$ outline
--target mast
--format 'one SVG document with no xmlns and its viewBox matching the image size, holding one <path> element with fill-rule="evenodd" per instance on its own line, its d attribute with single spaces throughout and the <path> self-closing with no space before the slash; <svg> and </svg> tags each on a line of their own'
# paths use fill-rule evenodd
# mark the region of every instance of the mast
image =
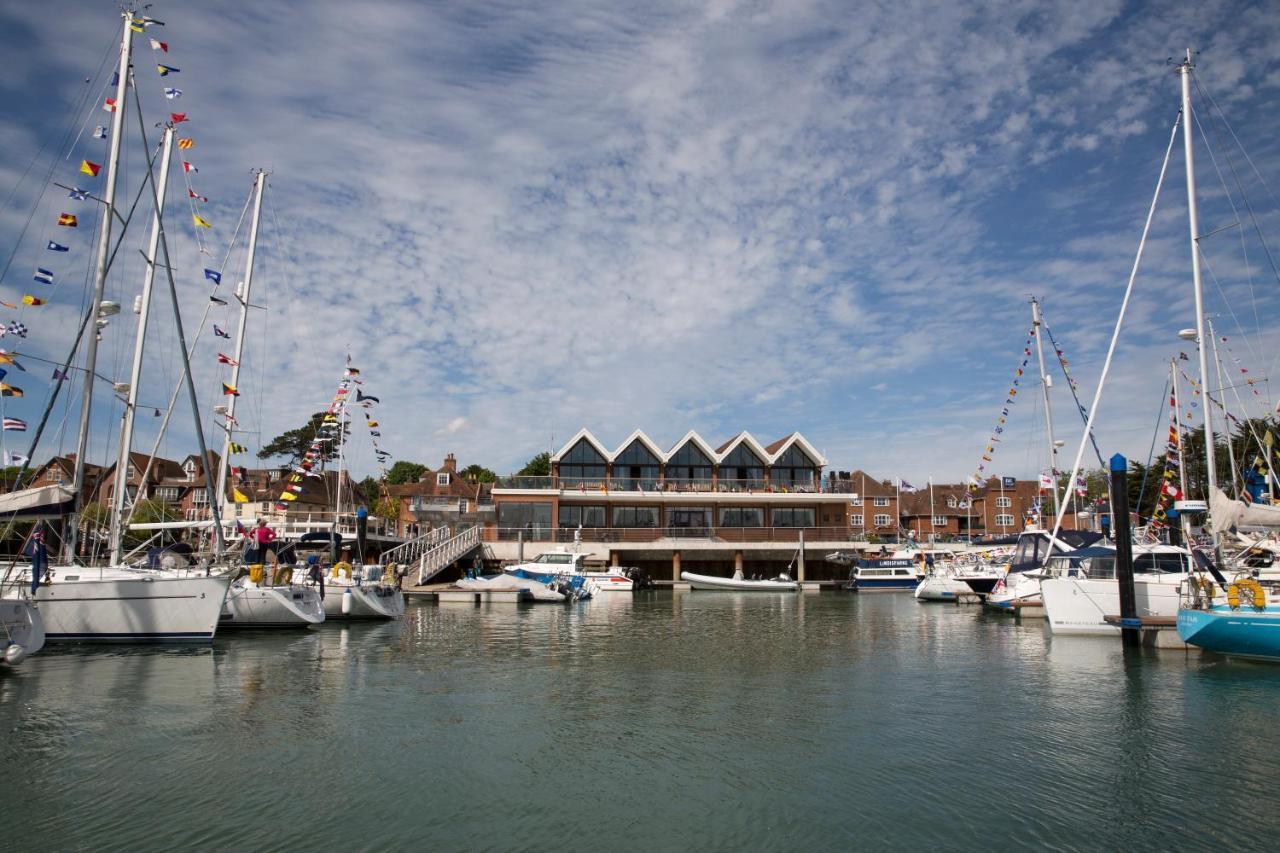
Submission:
<svg viewBox="0 0 1280 853">
<path fill-rule="evenodd" d="M 1233 450 L 1230 423 L 1226 416 L 1226 384 L 1222 369 L 1222 365 L 1217 346 L 1217 336 L 1212 320 L 1207 320 L 1209 336 L 1212 346 L 1214 366 L 1219 386 L 1218 390 L 1221 398 L 1221 404 L 1224 410 L 1224 427 L 1230 470 L 1230 486 L 1234 491 L 1234 483 L 1240 474 Z M 1212 405 L 1210 400 L 1207 387 L 1204 388 L 1206 414 Z"/>
<path fill-rule="evenodd" d="M 259 169 L 254 180 L 254 206 L 248 245 L 246 268 L 241 286 L 236 289 L 236 296 L 241 305 L 230 383 L 235 388 L 239 388 L 240 363 L 242 359 L 246 332 L 257 240 L 260 222 L 262 197 L 265 186 L 266 171 Z M 214 523 L 221 525 L 220 509 L 225 503 L 225 492 L 235 419 L 234 419 L 237 397 L 232 394 L 227 407 L 227 423 L 222 455 L 219 461 L 215 486 L 218 494 L 223 496 L 224 504 L 212 508 L 219 514 Z"/>
<path fill-rule="evenodd" d="M 1053 508 L 1055 518 L 1059 510 L 1059 499 L 1057 479 L 1058 474 L 1057 461 L 1057 447 L 1054 434 L 1050 392 L 1052 380 L 1046 371 L 1042 343 L 1042 324 L 1038 299 L 1034 296 L 1030 299 L 1033 323 L 1033 329 L 1037 352 L 1044 406 L 1051 473 Z"/>
<path fill-rule="evenodd" d="M 123 524 L 126 513 L 125 504 L 127 497 L 127 476 L 121 476 L 119 471 L 127 474 L 149 315 L 155 275 L 155 268 L 174 134 L 173 124 L 166 124 L 162 139 L 162 158 L 156 191 L 160 207 L 154 213 L 146 260 L 133 359 L 125 409 L 123 414 L 113 499 L 113 522 L 110 535 L 111 565 L 119 564 L 123 555 Z"/>
<path fill-rule="evenodd" d="M 116 87 L 115 108 L 112 113 L 107 174 L 102 200 L 105 207 L 99 236 L 95 266 L 93 295 L 89 307 L 90 316 L 97 318 L 103 300 L 114 212 L 114 202 L 119 165 L 130 66 L 134 17 L 132 9 L 122 11 L 123 25 Z M 85 372 L 72 488 L 74 511 L 68 520 L 69 531 L 66 541 L 64 557 L 69 561 L 75 558 L 79 529 L 79 513 L 84 483 L 99 336 L 95 328 L 88 339 L 84 366 Z M 128 472 L 116 470 L 117 480 Z"/>
<path fill-rule="evenodd" d="M 1189 228 L 1191 248 L 1200 389 L 1203 396 L 1204 439 L 1207 470 L 1207 492 L 1204 499 L 1211 501 L 1217 489 L 1217 481 L 1212 409 L 1208 397 L 1208 371 L 1203 290 L 1198 244 L 1199 239 L 1197 201 L 1194 165 L 1191 90 L 1192 55 L 1188 47 L 1185 60 L 1178 69 L 1181 79 L 1182 116 Z"/>
</svg>

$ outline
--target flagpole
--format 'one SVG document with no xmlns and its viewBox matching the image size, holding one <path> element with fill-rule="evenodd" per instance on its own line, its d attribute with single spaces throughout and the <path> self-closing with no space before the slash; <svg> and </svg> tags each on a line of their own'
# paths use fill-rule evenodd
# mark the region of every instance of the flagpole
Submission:
<svg viewBox="0 0 1280 853">
<path fill-rule="evenodd" d="M 929 481 L 930 503 L 931 525 L 931 542 L 936 542 L 936 519 L 934 503 L 934 493 L 932 479 L 930 476 Z"/>
<path fill-rule="evenodd" d="M 265 187 L 266 171 L 259 169 L 254 179 L 254 207 L 250 230 L 244 279 L 240 286 L 236 288 L 236 295 L 241 304 L 230 384 L 236 390 L 239 386 L 240 364 L 242 360 L 250 301 L 252 279 L 260 220 L 262 198 Z M 232 394 L 228 403 L 223 450 L 218 466 L 216 488 L 224 502 L 214 508 L 216 524 L 221 524 L 221 506 L 225 506 L 226 500 L 225 490 L 234 432 L 237 396 Z"/>
<path fill-rule="evenodd" d="M 1042 345 L 1043 327 L 1038 299 L 1034 296 L 1030 299 L 1043 398 L 1044 405 L 1052 486 L 1053 509 L 1056 517 L 1059 509 L 1059 498 L 1057 486 L 1057 447 L 1054 434 L 1050 390 L 1053 382 L 1046 371 Z"/>
<path fill-rule="evenodd" d="M 123 558 L 123 524 L 127 494 L 127 476 L 121 476 L 121 472 L 127 474 L 136 409 L 155 274 L 155 267 L 172 150 L 174 131 L 172 124 L 167 124 L 163 133 L 160 170 L 156 190 L 159 206 L 154 212 L 146 259 L 133 361 L 122 420 L 113 502 L 113 522 L 110 533 L 111 565 L 117 565 Z"/>
<path fill-rule="evenodd" d="M 89 306 L 89 315 L 98 318 L 104 296 L 111 232 L 115 210 L 114 204 L 123 130 L 123 118 L 128 87 L 134 19 L 134 11 L 126 9 L 122 12 L 123 30 L 117 74 L 115 105 L 112 118 L 106 181 L 102 198 L 103 204 L 102 226 L 99 233 L 92 300 Z M 68 518 L 69 533 L 65 538 L 65 559 L 70 563 L 74 558 L 78 543 L 81 502 L 85 479 L 85 468 L 88 445 L 99 337 L 96 327 L 87 342 L 84 368 L 85 372 L 72 488 L 74 512 Z M 128 472 L 116 471 L 117 479 Z"/>
</svg>

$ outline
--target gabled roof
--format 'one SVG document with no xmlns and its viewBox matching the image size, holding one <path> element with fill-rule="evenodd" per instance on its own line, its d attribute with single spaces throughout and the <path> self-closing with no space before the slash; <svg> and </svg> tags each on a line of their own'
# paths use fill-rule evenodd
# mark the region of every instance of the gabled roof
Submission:
<svg viewBox="0 0 1280 853">
<path fill-rule="evenodd" d="M 607 455 L 607 459 L 611 462 L 623 453 L 633 442 L 638 440 L 657 458 L 660 463 L 665 463 L 668 457 L 655 442 L 651 439 L 640 429 L 636 429 L 620 444 L 612 454 Z"/>
<path fill-rule="evenodd" d="M 893 497 L 897 493 L 894 488 L 873 477 L 862 470 L 858 469 L 851 472 L 849 482 L 853 490 L 863 497 Z"/>
<path fill-rule="evenodd" d="M 747 431 L 743 430 L 717 449 L 717 462 L 721 462 L 739 445 L 746 444 L 757 456 L 766 465 L 772 462 L 775 457 L 771 454 Z"/>
<path fill-rule="evenodd" d="M 769 463 L 774 462 L 793 445 L 798 445 L 802 450 L 816 465 L 825 467 L 828 461 L 798 432 L 793 432 L 789 436 L 779 439 L 766 447 L 766 452 L 770 454 Z"/>
<path fill-rule="evenodd" d="M 563 456 L 569 452 L 579 441 L 584 439 L 607 461 L 611 459 L 612 455 L 596 437 L 588 429 L 583 428 L 576 433 L 549 459 L 553 462 L 559 462 Z"/>
<path fill-rule="evenodd" d="M 692 442 L 714 465 L 718 460 L 717 451 L 710 445 L 694 430 L 689 430 L 684 436 L 675 443 L 665 455 L 664 461 L 669 460 L 687 443 Z"/>
</svg>

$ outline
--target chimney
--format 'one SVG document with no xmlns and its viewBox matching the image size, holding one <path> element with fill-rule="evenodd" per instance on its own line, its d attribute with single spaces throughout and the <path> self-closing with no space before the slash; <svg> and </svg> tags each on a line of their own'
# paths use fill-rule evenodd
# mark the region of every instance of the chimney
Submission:
<svg viewBox="0 0 1280 853">
<path fill-rule="evenodd" d="M 456 471 L 456 461 L 454 453 L 448 453 L 446 456 L 442 467 L 450 471 Z"/>
</svg>

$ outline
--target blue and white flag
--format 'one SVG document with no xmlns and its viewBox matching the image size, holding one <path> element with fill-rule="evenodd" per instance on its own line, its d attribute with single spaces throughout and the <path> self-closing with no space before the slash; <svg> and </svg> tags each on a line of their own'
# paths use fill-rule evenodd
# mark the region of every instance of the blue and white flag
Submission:
<svg viewBox="0 0 1280 853">
<path fill-rule="evenodd" d="M 54 275 L 53 272 L 43 268 L 37 268 L 34 276 L 34 280 L 40 283 L 48 284 L 52 284 Z"/>
<path fill-rule="evenodd" d="M 220 284 L 221 282 L 222 274 L 218 271 L 206 268 L 204 270 L 205 278 L 212 281 L 216 284 Z"/>
<path fill-rule="evenodd" d="M 69 193 L 69 198 L 77 200 L 86 200 L 88 197 L 88 191 L 77 188 L 72 188 Z"/>
<path fill-rule="evenodd" d="M 182 92 L 180 89 L 172 87 L 164 87 L 164 94 L 167 99 L 173 100 L 182 97 Z"/>
<path fill-rule="evenodd" d="M 57 252 L 65 252 L 69 251 L 69 247 L 60 244 L 53 241 L 48 241 L 47 250 Z"/>
<path fill-rule="evenodd" d="M 105 126 L 95 126 L 92 136 L 96 139 L 107 139 L 107 130 Z"/>
</svg>

